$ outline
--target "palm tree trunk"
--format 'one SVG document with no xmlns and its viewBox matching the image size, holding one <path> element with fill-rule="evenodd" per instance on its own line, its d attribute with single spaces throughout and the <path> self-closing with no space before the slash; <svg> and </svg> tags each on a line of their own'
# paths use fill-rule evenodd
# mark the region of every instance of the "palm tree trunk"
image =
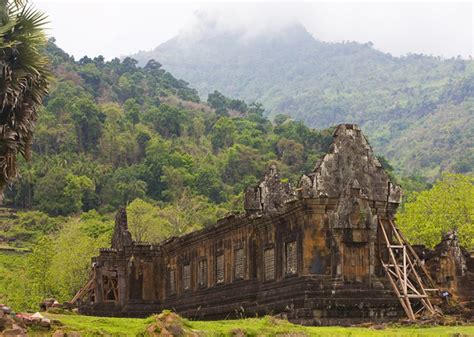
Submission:
<svg viewBox="0 0 474 337">
<path fill-rule="evenodd" d="M 0 0 L 0 26 L 4 25 L 7 20 L 8 16 L 7 5 L 8 0 Z"/>
</svg>

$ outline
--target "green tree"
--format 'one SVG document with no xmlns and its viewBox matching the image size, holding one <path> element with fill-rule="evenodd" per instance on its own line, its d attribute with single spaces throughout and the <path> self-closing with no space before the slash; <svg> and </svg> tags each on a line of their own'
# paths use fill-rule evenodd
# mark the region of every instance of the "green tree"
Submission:
<svg viewBox="0 0 474 337">
<path fill-rule="evenodd" d="M 89 235 L 93 232 L 88 231 L 85 223 L 91 221 L 90 218 L 86 220 L 75 218 L 65 223 L 64 227 L 55 238 L 54 243 L 49 246 L 52 251 L 50 259 L 44 267 L 47 272 L 47 280 L 49 280 L 49 286 L 51 293 L 61 301 L 70 301 L 75 294 L 86 282 L 90 276 L 91 266 L 91 258 L 97 255 L 100 248 L 108 246 L 111 234 L 112 222 L 108 225 L 110 230 L 98 236 L 94 235 Z M 97 219 L 94 221 L 101 221 Z"/>
<path fill-rule="evenodd" d="M 290 166 L 293 166 L 295 170 L 299 170 L 303 164 L 303 157 L 304 149 L 303 145 L 295 141 L 290 139 L 283 138 L 278 141 L 277 146 L 277 151 L 280 158 L 283 163 Z"/>
<path fill-rule="evenodd" d="M 88 152 L 95 150 L 96 149 L 101 132 L 101 128 L 105 118 L 105 115 L 101 112 L 96 104 L 91 100 L 87 98 L 78 98 L 73 101 L 71 105 L 71 116 L 76 126 L 76 131 L 80 150 Z"/>
<path fill-rule="evenodd" d="M 0 104 L 1 108 L 0 129 L 0 191 L 1 195 L 6 184 L 16 177 L 16 158 L 19 153 L 29 159 L 34 127 L 42 100 L 48 91 L 49 74 L 47 57 L 43 54 L 43 48 L 46 43 L 43 26 L 46 22 L 46 16 L 40 12 L 28 7 L 25 1 L 15 1 L 1 0 L 0 5 L 0 69 L 2 76 L 0 76 Z"/>
<path fill-rule="evenodd" d="M 398 222 L 402 229 L 413 243 L 424 244 L 431 248 L 440 241 L 442 234 L 455 229 L 457 230 L 462 245 L 469 249 L 474 248 L 474 177 L 466 176 L 459 174 L 446 174 L 438 181 L 433 186 L 430 190 L 419 192 L 414 192 L 402 209 L 397 215 Z"/>
<path fill-rule="evenodd" d="M 181 136 L 182 126 L 183 122 L 185 121 L 187 117 L 185 111 L 176 107 L 164 104 L 161 104 L 158 108 L 154 107 L 147 110 L 143 118 L 144 122 L 151 124 L 153 128 L 158 132 L 165 138 L 169 138 L 175 136 Z"/>
<path fill-rule="evenodd" d="M 92 180 L 86 176 L 78 176 L 71 173 L 66 169 L 58 167 L 54 167 L 47 172 L 46 175 L 39 179 L 38 183 L 41 187 L 36 190 L 34 194 L 34 203 L 39 209 L 52 215 L 66 215 L 80 211 L 84 203 L 84 198 L 88 192 L 94 191 L 95 186 Z"/>
<path fill-rule="evenodd" d="M 207 103 L 208 103 L 210 107 L 216 110 L 216 114 L 220 116 L 227 116 L 228 114 L 227 108 L 228 102 L 228 98 L 226 98 L 223 94 L 218 91 L 214 91 L 214 92 L 208 95 Z"/>
<path fill-rule="evenodd" d="M 88 193 L 95 191 L 95 186 L 92 180 L 86 176 L 77 176 L 73 174 L 68 174 L 66 177 L 66 185 L 64 189 L 64 196 L 69 199 L 70 207 L 73 212 L 77 212 L 82 210 L 84 200 L 84 196 Z"/>
<path fill-rule="evenodd" d="M 104 209 L 111 211 L 115 210 L 117 207 L 124 206 L 136 198 L 145 198 L 148 191 L 148 183 L 142 179 L 145 177 L 149 177 L 149 173 L 146 167 L 143 165 L 134 165 L 126 167 L 120 167 L 104 179 L 105 181 L 100 193 L 101 198 Z"/>
<path fill-rule="evenodd" d="M 106 116 L 105 122 L 101 132 L 101 137 L 99 141 L 99 148 L 104 163 L 110 164 L 114 167 L 118 167 L 126 163 L 131 164 L 135 162 L 139 156 L 139 146 L 132 130 L 132 125 L 125 117 L 124 112 L 118 104 L 107 103 L 101 106 L 101 108 Z"/>
<path fill-rule="evenodd" d="M 26 264 L 27 264 L 27 281 L 28 285 L 27 288 L 29 292 L 27 295 L 30 305 L 36 302 L 36 304 L 45 298 L 50 297 L 53 295 L 51 287 L 51 283 L 49 271 L 49 267 L 51 262 L 51 259 L 54 253 L 53 248 L 53 244 L 51 238 L 47 236 L 43 236 L 34 244 L 32 251 L 28 256 Z"/>
<path fill-rule="evenodd" d="M 159 242 L 165 239 L 170 235 L 172 231 L 168 223 L 162 221 L 159 215 L 159 207 L 145 201 L 139 198 L 137 198 L 127 206 L 128 225 L 133 239 L 139 242 Z"/>
<path fill-rule="evenodd" d="M 236 131 L 235 123 L 231 118 L 227 117 L 220 117 L 214 125 L 211 131 L 211 141 L 213 146 L 215 150 L 222 149 L 229 147 L 233 145 Z"/>
<path fill-rule="evenodd" d="M 202 164 L 197 171 L 196 177 L 194 181 L 194 187 L 197 193 L 201 194 L 209 198 L 212 202 L 219 203 L 223 202 L 225 199 L 225 195 L 224 186 L 221 179 L 218 169 L 215 164 L 210 163 L 211 158 L 207 158 L 207 161 Z"/>
<path fill-rule="evenodd" d="M 123 106 L 125 113 L 126 116 L 132 123 L 134 125 L 138 123 L 140 119 L 140 106 L 136 101 L 136 100 L 132 98 L 128 98 L 124 103 Z"/>
</svg>

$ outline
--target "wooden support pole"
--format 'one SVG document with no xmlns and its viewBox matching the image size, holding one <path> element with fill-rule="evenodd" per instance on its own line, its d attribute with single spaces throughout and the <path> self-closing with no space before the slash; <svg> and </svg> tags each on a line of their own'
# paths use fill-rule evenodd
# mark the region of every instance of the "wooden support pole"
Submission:
<svg viewBox="0 0 474 337">
<path fill-rule="evenodd" d="M 418 266 L 421 273 L 433 287 L 434 283 L 425 267 L 414 250 L 409 244 L 390 218 L 388 221 L 393 236 L 389 239 L 383 223 L 379 218 L 379 225 L 384 237 L 389 255 L 389 260 L 386 264 L 383 260 L 382 264 L 391 283 L 394 291 L 399 299 L 401 304 L 409 319 L 415 319 L 417 315 L 423 311 L 427 311 L 431 314 L 437 314 L 429 299 L 427 291 L 432 289 L 425 289 L 422 276 L 418 273 Z M 422 307 L 414 313 L 410 299 L 418 300 Z M 401 250 L 401 254 L 395 254 L 394 250 Z"/>
</svg>

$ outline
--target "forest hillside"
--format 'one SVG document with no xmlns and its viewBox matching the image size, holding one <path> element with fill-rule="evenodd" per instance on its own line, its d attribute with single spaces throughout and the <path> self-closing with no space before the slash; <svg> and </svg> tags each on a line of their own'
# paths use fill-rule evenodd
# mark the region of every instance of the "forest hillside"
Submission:
<svg viewBox="0 0 474 337">
<path fill-rule="evenodd" d="M 325 128 L 338 123 L 359 123 L 369 136 L 376 151 L 387 157 L 397 169 L 413 174 L 420 174 L 431 179 L 437 178 L 444 171 L 459 173 L 474 172 L 473 138 L 474 134 L 474 61 L 458 58 L 446 59 L 431 56 L 414 54 L 397 57 L 379 51 L 369 42 L 364 44 L 353 42 L 330 43 L 321 41 L 314 37 L 300 24 L 290 25 L 278 31 L 266 32 L 249 37 L 244 30 L 223 30 L 211 20 L 204 18 L 196 24 L 191 33 L 183 33 L 160 45 L 154 50 L 133 55 L 142 65 L 151 58 L 159 61 L 167 69 L 180 78 L 184 78 L 204 97 L 217 90 L 225 95 L 264 104 L 268 115 L 286 114 L 314 128 Z"/>
</svg>

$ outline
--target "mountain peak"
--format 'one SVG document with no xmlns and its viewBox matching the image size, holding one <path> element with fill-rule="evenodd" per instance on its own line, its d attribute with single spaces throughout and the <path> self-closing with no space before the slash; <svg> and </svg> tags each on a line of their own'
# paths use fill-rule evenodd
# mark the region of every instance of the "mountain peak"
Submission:
<svg viewBox="0 0 474 337">
<path fill-rule="evenodd" d="M 297 21 L 291 21 L 263 27 L 258 26 L 241 24 L 226 25 L 214 17 L 202 14 L 204 15 L 197 15 L 198 19 L 189 27 L 181 31 L 180 34 L 170 40 L 184 44 L 193 44 L 197 43 L 217 41 L 221 42 L 222 39 L 230 39 L 235 43 L 250 43 L 256 40 L 280 39 L 287 40 L 298 40 L 313 39 L 312 35 L 307 31 L 303 24 Z"/>
</svg>

